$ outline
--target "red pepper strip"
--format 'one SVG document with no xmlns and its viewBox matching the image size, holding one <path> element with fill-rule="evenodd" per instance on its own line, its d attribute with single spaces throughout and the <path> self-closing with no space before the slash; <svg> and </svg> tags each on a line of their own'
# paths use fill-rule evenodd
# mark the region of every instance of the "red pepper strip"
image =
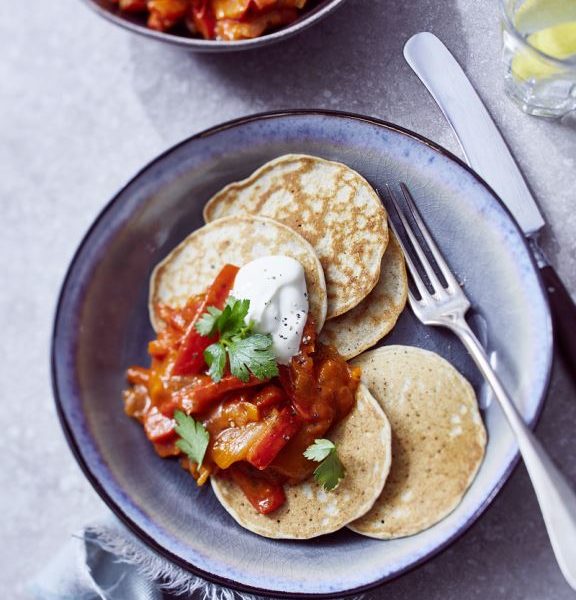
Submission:
<svg viewBox="0 0 576 600">
<path fill-rule="evenodd" d="M 305 421 L 312 421 L 316 418 L 314 405 L 318 394 L 317 377 L 315 373 L 313 355 L 316 349 L 316 334 L 314 322 L 309 318 L 305 326 L 299 353 L 293 358 L 288 366 L 280 365 L 279 370 L 279 376 L 282 387 L 288 396 L 293 407 L 300 418 Z"/>
<path fill-rule="evenodd" d="M 282 506 L 286 499 L 283 487 L 281 484 L 259 477 L 255 476 L 242 466 L 239 463 L 225 472 L 231 476 L 234 483 L 240 487 L 248 500 L 257 511 L 262 514 L 268 514 L 276 510 Z"/>
<path fill-rule="evenodd" d="M 176 436 L 174 420 L 165 416 L 159 411 L 157 407 L 152 407 L 144 417 L 144 429 L 149 440 L 155 443 L 165 443 L 173 440 Z"/>
<path fill-rule="evenodd" d="M 292 406 L 300 418 L 305 421 L 314 421 L 314 416 L 313 412 L 314 404 L 313 400 L 317 391 L 313 374 L 309 374 L 305 372 L 297 372 L 289 366 L 280 365 L 279 370 L 279 377 L 283 388 L 290 400 Z"/>
<path fill-rule="evenodd" d="M 263 434 L 250 448 L 245 459 L 256 468 L 262 470 L 269 466 L 280 451 L 292 437 L 301 428 L 301 422 L 296 415 L 294 415 L 291 408 L 286 407 L 274 416 L 270 415 L 270 423 Z"/>
<path fill-rule="evenodd" d="M 166 31 L 182 21 L 186 15 L 188 8 L 188 0 L 147 0 L 147 6 L 149 15 L 147 24 L 149 28 L 161 31 Z"/>
<path fill-rule="evenodd" d="M 159 412 L 163 415 L 168 418 L 173 418 L 175 410 L 182 410 L 182 408 L 176 399 L 171 395 L 168 399 L 162 402 L 158 406 Z"/>
<path fill-rule="evenodd" d="M 189 375 L 199 373 L 205 369 L 206 365 L 203 353 L 208 346 L 216 341 L 217 337 L 208 337 L 202 336 L 195 330 L 195 325 L 200 317 L 210 305 L 222 309 L 233 286 L 235 278 L 239 268 L 233 265 L 226 264 L 221 270 L 207 292 L 194 317 L 189 324 L 177 354 L 172 372 L 173 375 Z"/>
<path fill-rule="evenodd" d="M 143 12 L 147 10 L 147 0 L 119 0 L 119 6 L 121 10 L 128 12 Z"/>
<path fill-rule="evenodd" d="M 252 0 L 212 0 L 212 6 L 216 19 L 230 18 L 231 19 L 241 19 L 249 8 Z"/>
<path fill-rule="evenodd" d="M 214 39 L 215 35 L 216 19 L 212 8 L 212 4 L 210 0 L 192 0 L 191 10 L 190 11 L 192 24 L 197 31 L 206 39 Z M 188 28 L 192 28 L 190 24 Z"/>
<path fill-rule="evenodd" d="M 128 382 L 132 385 L 142 385 L 147 386 L 149 381 L 149 376 L 150 372 L 147 368 L 136 366 L 132 366 L 127 369 L 126 376 Z"/>
<path fill-rule="evenodd" d="M 173 397 L 180 408 L 188 414 L 200 414 L 205 412 L 226 393 L 247 387 L 251 387 L 265 383 L 265 380 L 261 380 L 252 375 L 246 383 L 236 377 L 231 375 L 227 375 L 218 382 L 214 382 L 207 375 L 205 378 L 206 383 L 197 383 L 183 388 L 173 393 Z"/>
<path fill-rule="evenodd" d="M 274 6 L 277 2 L 277 0 L 253 0 L 253 2 L 258 11 L 262 11 L 270 7 Z"/>
<path fill-rule="evenodd" d="M 285 393 L 281 388 L 274 384 L 268 384 L 260 390 L 255 393 L 251 399 L 251 401 L 257 406 L 259 410 L 265 417 L 271 409 L 287 402 L 287 397 Z"/>
<path fill-rule="evenodd" d="M 182 454 L 181 450 L 176 446 L 175 440 L 169 442 L 163 443 L 154 443 L 153 446 L 156 452 L 159 456 L 163 458 L 173 456 L 178 456 Z"/>
</svg>

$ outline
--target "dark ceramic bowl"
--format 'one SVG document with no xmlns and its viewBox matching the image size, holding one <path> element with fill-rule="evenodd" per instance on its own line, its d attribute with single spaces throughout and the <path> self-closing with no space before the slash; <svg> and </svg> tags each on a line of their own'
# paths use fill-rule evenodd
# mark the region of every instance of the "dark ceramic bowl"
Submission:
<svg viewBox="0 0 576 600">
<path fill-rule="evenodd" d="M 100 15 L 115 24 L 133 32 L 157 41 L 186 48 L 196 52 L 230 52 L 261 47 L 290 38 L 318 22 L 342 4 L 345 0 L 319 0 L 310 2 L 310 7 L 303 11 L 297 20 L 289 25 L 265 34 L 255 39 L 231 41 L 206 40 L 186 33 L 160 32 L 148 28 L 144 18 L 127 14 L 119 11 L 116 4 L 108 0 L 82 0 Z"/>
<path fill-rule="evenodd" d="M 448 332 L 420 325 L 407 308 L 385 343 L 411 344 L 436 351 L 453 363 L 473 383 L 480 400 L 489 440 L 485 460 L 461 504 L 444 520 L 418 535 L 390 541 L 370 539 L 345 530 L 309 541 L 264 539 L 240 528 L 219 504 L 208 486 L 198 489 L 191 477 L 174 462 L 157 457 L 139 425 L 124 415 L 121 394 L 125 384 L 124 371 L 131 364 L 147 364 L 146 342 L 153 337 L 147 310 L 148 281 L 152 269 L 183 237 L 202 225 L 202 209 L 207 199 L 228 182 L 243 179 L 266 161 L 286 153 L 306 153 L 344 162 L 364 175 L 377 188 L 404 180 L 476 309 L 472 317 L 503 380 L 527 422 L 533 424 L 543 403 L 551 367 L 552 343 L 550 315 L 538 274 L 523 236 L 511 216 L 487 186 L 459 160 L 427 140 L 392 125 L 362 117 L 338 113 L 292 112 L 246 118 L 206 131 L 174 147 L 145 168 L 108 204 L 86 235 L 73 260 L 64 283 L 55 320 L 52 356 L 56 403 L 67 438 L 85 474 L 108 505 L 138 536 L 159 552 L 197 575 L 239 589 L 278 596 L 329 596 L 367 589 L 410 569 L 448 545 L 476 520 L 508 477 L 518 457 L 517 445 L 498 406 L 491 403 L 483 382 L 460 343 Z"/>
</svg>

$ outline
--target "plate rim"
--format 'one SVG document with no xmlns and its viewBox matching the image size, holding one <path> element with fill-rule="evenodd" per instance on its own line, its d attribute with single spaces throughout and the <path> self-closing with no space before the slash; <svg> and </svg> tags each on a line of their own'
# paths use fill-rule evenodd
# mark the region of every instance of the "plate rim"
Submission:
<svg viewBox="0 0 576 600">
<path fill-rule="evenodd" d="M 551 313 L 547 295 L 536 260 L 531 251 L 528 240 L 510 211 L 495 192 L 470 166 L 446 149 L 422 135 L 390 122 L 373 117 L 346 111 L 315 109 L 287 109 L 262 112 L 233 119 L 216 125 L 192 135 L 169 147 L 147 163 L 126 181 L 98 213 L 82 237 L 69 263 L 57 297 L 50 340 L 50 372 L 52 392 L 59 421 L 68 445 L 83 473 L 99 496 L 118 519 L 148 547 L 185 570 L 212 583 L 239 591 L 274 598 L 311 598 L 326 599 L 341 598 L 363 593 L 381 586 L 424 564 L 444 551 L 475 524 L 510 478 L 521 457 L 517 448 L 512 460 L 497 484 L 481 505 L 472 513 L 466 523 L 434 549 L 414 562 L 392 574 L 367 584 L 336 593 L 326 592 L 315 593 L 276 591 L 250 586 L 203 570 L 162 546 L 127 515 L 108 493 L 84 460 L 62 406 L 56 372 L 56 340 L 63 299 L 73 270 L 94 229 L 114 206 L 126 189 L 148 170 L 188 143 L 253 122 L 269 119 L 304 116 L 331 117 L 367 123 L 407 136 L 423 144 L 462 167 L 493 196 L 507 214 L 520 237 L 536 276 L 546 309 L 547 331 L 550 349 L 546 354 L 546 375 L 543 389 L 534 417 L 526 423 L 532 430 L 539 420 L 549 391 L 554 355 L 554 336 Z"/>
</svg>

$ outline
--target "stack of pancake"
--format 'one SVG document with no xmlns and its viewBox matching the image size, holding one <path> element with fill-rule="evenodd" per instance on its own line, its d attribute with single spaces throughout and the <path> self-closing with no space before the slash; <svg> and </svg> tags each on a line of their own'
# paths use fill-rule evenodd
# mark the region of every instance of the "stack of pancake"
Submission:
<svg viewBox="0 0 576 600">
<path fill-rule="evenodd" d="M 265 537 L 306 539 L 347 527 L 363 535 L 385 539 L 415 534 L 440 521 L 458 505 L 481 464 L 487 440 L 473 388 L 446 360 L 431 352 L 411 346 L 386 346 L 366 351 L 380 341 L 394 326 L 407 301 L 407 280 L 403 256 L 397 241 L 388 230 L 386 212 L 376 192 L 362 176 L 345 165 L 306 155 L 286 155 L 267 163 L 243 181 L 231 183 L 209 200 L 203 212 L 207 225 L 191 234 L 159 264 L 152 275 L 150 293 L 151 320 L 156 330 L 163 326 L 154 308 L 159 302 L 176 307 L 183 306 L 191 295 L 203 293 L 225 262 L 240 266 L 263 255 L 288 255 L 300 261 L 305 270 L 311 312 L 322 342 L 333 345 L 352 365 L 362 367 L 362 380 L 354 411 L 328 436 L 336 443 L 347 474 L 335 490 L 326 493 L 314 480 L 286 488 L 287 503 L 268 517 L 257 512 L 230 480 L 212 478 L 212 488 L 224 507 L 242 526 Z"/>
</svg>

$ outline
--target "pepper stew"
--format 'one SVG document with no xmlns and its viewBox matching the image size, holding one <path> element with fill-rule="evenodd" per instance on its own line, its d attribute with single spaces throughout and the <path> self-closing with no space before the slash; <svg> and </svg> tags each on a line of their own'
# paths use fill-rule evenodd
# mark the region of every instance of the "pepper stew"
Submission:
<svg viewBox="0 0 576 600">
<path fill-rule="evenodd" d="M 142 424 L 146 434 L 161 457 L 176 456 L 201 486 L 209 476 L 229 477 L 240 487 L 254 508 L 265 515 L 281 507 L 285 500 L 283 485 L 299 483 L 311 476 L 317 465 L 302 454 L 316 439 L 325 437 L 354 407 L 360 371 L 350 368 L 334 348 L 317 342 L 315 326 L 311 319 L 307 321 L 298 354 L 292 358 L 290 364 L 280 366 L 278 377 L 263 381 L 252 376 L 245 382 L 227 373 L 216 383 L 207 375 L 203 352 L 215 339 L 199 335 L 194 326 L 208 306 L 223 307 L 233 285 L 238 268 L 227 264 L 204 295 L 193 297 L 181 310 L 160 305 L 156 308 L 165 326 L 147 348 L 152 361 L 148 368 L 134 366 L 127 370 L 128 388 L 124 393 L 125 412 Z M 174 415 L 175 410 L 180 410 L 203 424 L 209 435 L 209 444 L 200 467 L 183 454 L 176 444 L 178 437 Z"/>
</svg>

